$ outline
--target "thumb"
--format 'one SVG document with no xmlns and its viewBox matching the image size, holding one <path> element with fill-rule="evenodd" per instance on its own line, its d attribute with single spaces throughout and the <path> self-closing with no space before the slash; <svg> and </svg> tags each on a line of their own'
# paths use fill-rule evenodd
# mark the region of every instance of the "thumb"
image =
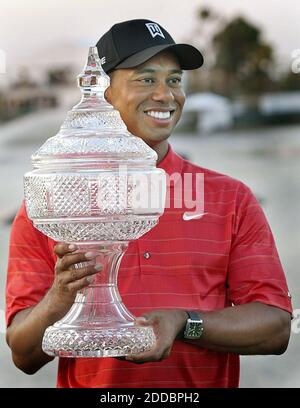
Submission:
<svg viewBox="0 0 300 408">
<path fill-rule="evenodd" d="M 150 319 L 144 316 L 140 316 L 135 319 L 135 324 L 138 325 L 142 326 L 146 326 L 150 324 Z"/>
</svg>

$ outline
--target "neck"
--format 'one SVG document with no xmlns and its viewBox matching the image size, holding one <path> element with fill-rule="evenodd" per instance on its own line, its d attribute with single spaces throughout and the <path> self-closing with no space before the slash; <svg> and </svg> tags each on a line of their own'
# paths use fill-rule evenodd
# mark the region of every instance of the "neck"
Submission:
<svg viewBox="0 0 300 408">
<path fill-rule="evenodd" d="M 166 140 L 163 141 L 153 146 L 149 146 L 156 152 L 158 156 L 157 164 L 165 157 L 168 151 L 168 141 Z"/>
</svg>

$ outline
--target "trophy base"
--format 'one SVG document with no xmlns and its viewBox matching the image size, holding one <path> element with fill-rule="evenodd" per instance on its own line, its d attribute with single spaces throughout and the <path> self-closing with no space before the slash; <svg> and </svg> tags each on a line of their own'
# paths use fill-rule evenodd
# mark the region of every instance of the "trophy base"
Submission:
<svg viewBox="0 0 300 408">
<path fill-rule="evenodd" d="M 96 329 L 86 330 L 88 329 L 69 328 L 55 327 L 55 325 L 46 329 L 43 340 L 42 347 L 43 351 L 50 356 L 69 357 L 115 357 L 126 356 L 143 352 L 149 350 L 154 347 L 156 339 L 152 327 L 138 327 L 134 325 L 124 327 Z"/>
</svg>

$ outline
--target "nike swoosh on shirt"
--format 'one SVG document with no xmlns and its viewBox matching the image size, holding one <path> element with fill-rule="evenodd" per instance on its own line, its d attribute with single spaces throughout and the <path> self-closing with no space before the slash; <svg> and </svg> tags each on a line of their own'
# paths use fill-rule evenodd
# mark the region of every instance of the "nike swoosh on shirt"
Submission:
<svg viewBox="0 0 300 408">
<path fill-rule="evenodd" d="M 188 221 L 195 219 L 199 219 L 203 217 L 203 216 L 207 214 L 208 213 L 200 213 L 194 214 L 196 213 L 191 213 L 185 212 L 183 215 L 183 220 Z"/>
</svg>

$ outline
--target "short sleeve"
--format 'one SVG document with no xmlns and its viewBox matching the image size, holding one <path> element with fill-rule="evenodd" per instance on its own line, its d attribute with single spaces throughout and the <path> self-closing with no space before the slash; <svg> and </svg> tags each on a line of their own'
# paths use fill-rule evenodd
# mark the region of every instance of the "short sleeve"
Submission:
<svg viewBox="0 0 300 408">
<path fill-rule="evenodd" d="M 7 325 L 10 325 L 12 319 L 16 313 L 25 308 L 35 305 L 40 301 L 52 284 L 54 275 L 54 257 L 51 253 L 48 238 L 37 230 L 27 216 L 24 203 L 16 216 L 11 229 L 6 290 L 6 317 Z"/>
<path fill-rule="evenodd" d="M 262 209 L 256 198 L 248 187 L 241 183 L 237 194 L 235 218 L 233 224 L 233 236 L 229 260 L 227 285 L 228 283 L 228 299 L 235 305 L 245 304 L 251 302 L 259 302 L 280 308 L 292 313 L 292 308 L 290 296 L 285 275 L 278 254 L 272 233 L 270 227 Z"/>
</svg>

